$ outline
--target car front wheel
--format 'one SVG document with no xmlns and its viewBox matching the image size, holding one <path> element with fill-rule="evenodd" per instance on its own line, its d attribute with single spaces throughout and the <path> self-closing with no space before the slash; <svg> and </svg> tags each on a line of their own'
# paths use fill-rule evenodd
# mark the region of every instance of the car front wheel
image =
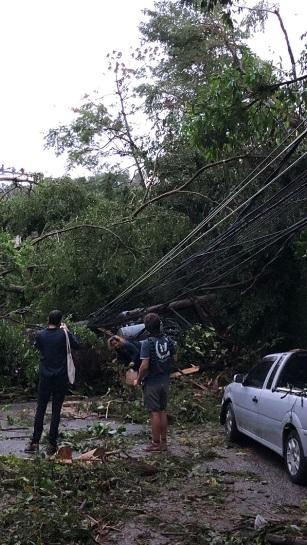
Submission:
<svg viewBox="0 0 307 545">
<path fill-rule="evenodd" d="M 290 478 L 293 483 L 300 484 L 305 484 L 307 477 L 307 465 L 306 460 L 300 439 L 296 431 L 292 430 L 287 436 L 285 440 L 285 456 L 286 468 Z"/>
<path fill-rule="evenodd" d="M 239 432 L 237 428 L 235 416 L 231 402 L 230 401 L 227 405 L 225 415 L 225 429 L 226 437 L 228 441 L 235 441 L 239 436 Z"/>
</svg>

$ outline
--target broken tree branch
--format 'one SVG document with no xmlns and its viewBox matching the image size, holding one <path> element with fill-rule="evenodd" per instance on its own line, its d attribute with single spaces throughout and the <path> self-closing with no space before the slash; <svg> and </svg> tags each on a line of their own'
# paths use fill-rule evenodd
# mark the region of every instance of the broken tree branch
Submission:
<svg viewBox="0 0 307 545">
<path fill-rule="evenodd" d="M 12 284 L 6 286 L 1 286 L 0 289 L 2 291 L 10 292 L 20 294 L 24 293 L 26 287 Z"/>
<path fill-rule="evenodd" d="M 184 193 L 185 194 L 189 194 L 199 196 L 207 200 L 215 206 L 220 204 L 219 202 L 212 199 L 210 197 L 199 192 L 192 191 L 186 190 L 180 190 L 179 192 L 180 194 Z M 229 211 L 233 212 L 233 209 L 230 207 L 229 206 L 225 206 Z"/>
<path fill-rule="evenodd" d="M 140 206 L 132 213 L 132 217 L 135 217 L 149 205 L 160 200 L 178 193 L 185 189 L 188 186 L 201 174 L 205 171 L 211 168 L 224 165 L 234 161 L 237 161 L 243 159 L 250 158 L 252 157 L 248 154 L 241 155 L 235 156 L 212 163 L 210 163 L 202 167 L 191 177 L 184 183 L 180 186 L 176 188 L 156 196 L 149 200 L 145 202 Z"/>
<path fill-rule="evenodd" d="M 0 276 L 4 277 L 5 276 L 11 273 L 12 272 L 16 271 L 15 270 L 14 268 L 9 268 L 11 269 L 5 269 L 7 270 L 0 271 Z"/>
<path fill-rule="evenodd" d="M 132 137 L 131 130 L 129 124 L 124 102 L 124 99 L 121 85 L 121 81 L 118 77 L 118 62 L 116 68 L 116 82 L 117 94 L 119 98 L 121 110 L 122 117 L 124 122 L 124 124 L 126 131 L 127 137 L 133 158 L 143 187 L 146 188 L 145 180 L 144 177 L 138 156 L 139 152 L 139 148 L 135 143 Z"/>
<path fill-rule="evenodd" d="M 294 56 L 293 51 L 290 44 L 289 37 L 282 18 L 280 14 L 279 9 L 275 9 L 273 13 L 275 14 L 278 19 L 282 32 L 283 32 L 286 43 L 289 56 L 292 67 L 292 71 L 294 78 L 297 78 L 296 65 Z"/>
<path fill-rule="evenodd" d="M 131 248 L 113 231 L 110 228 L 98 225 L 90 224 L 78 224 L 72 226 L 59 229 L 48 232 L 32 240 L 32 245 L 36 244 L 47 238 L 51 237 L 56 236 L 63 233 L 79 229 L 84 229 L 84 228 L 88 229 L 101 230 L 107 232 L 116 238 L 121 244 L 123 246 L 136 258 L 136 255 L 133 249 Z"/>
<path fill-rule="evenodd" d="M 294 78 L 297 78 L 295 58 L 293 52 L 290 42 L 288 34 L 278 8 L 274 9 L 261 8 L 244 6 L 233 4 L 233 6 L 241 9 L 245 9 L 249 11 L 257 11 L 274 15 L 278 18 L 279 23 L 280 27 L 285 39 L 290 60 L 292 68 L 292 71 Z"/>
<path fill-rule="evenodd" d="M 145 308 L 139 308 L 124 312 L 120 313 L 112 318 L 106 323 L 104 323 L 99 311 L 93 314 L 89 318 L 89 324 L 97 327 L 98 325 L 101 330 L 101 327 L 126 322 L 142 317 L 144 314 L 153 312 L 158 314 L 169 311 L 182 309 L 192 307 L 194 303 L 190 297 L 185 299 L 177 300 L 152 306 Z M 197 297 L 200 304 L 205 302 L 212 301 L 216 298 L 214 294 L 208 294 Z"/>
</svg>

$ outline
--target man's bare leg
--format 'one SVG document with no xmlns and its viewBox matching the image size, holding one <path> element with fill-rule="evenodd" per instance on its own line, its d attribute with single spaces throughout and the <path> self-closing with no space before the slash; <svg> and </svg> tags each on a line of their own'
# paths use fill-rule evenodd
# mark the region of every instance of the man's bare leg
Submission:
<svg viewBox="0 0 307 545">
<path fill-rule="evenodd" d="M 161 434 L 160 419 L 160 412 L 151 412 L 150 415 L 151 429 L 152 439 L 152 443 L 145 448 L 146 451 L 151 452 L 160 452 L 161 450 L 160 438 Z"/>
<path fill-rule="evenodd" d="M 158 444 L 160 444 L 161 428 L 160 416 L 161 412 L 151 412 L 151 423 L 152 439 L 153 443 Z"/>
<path fill-rule="evenodd" d="M 161 411 L 160 414 L 160 434 L 161 432 L 160 439 L 162 448 L 165 449 L 167 448 L 167 435 L 168 421 L 167 412 L 165 411 Z"/>
</svg>

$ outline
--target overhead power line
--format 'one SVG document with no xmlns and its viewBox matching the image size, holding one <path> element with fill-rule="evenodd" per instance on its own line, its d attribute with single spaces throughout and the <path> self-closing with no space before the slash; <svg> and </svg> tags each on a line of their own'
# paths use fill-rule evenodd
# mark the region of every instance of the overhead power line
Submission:
<svg viewBox="0 0 307 545">
<path fill-rule="evenodd" d="M 290 164 L 280 171 L 281 167 L 290 157 L 307 134 L 307 129 L 305 129 L 287 145 L 285 144 L 293 134 L 287 136 L 282 143 L 278 146 L 247 176 L 239 183 L 219 205 L 215 208 L 181 241 L 162 258 L 138 278 L 120 294 L 89 318 L 95 321 L 97 317 L 110 314 L 116 308 L 125 301 L 142 285 L 158 275 L 159 281 L 159 287 L 167 287 L 166 277 L 176 277 L 174 260 L 177 260 L 178 269 L 184 271 L 185 267 L 197 261 L 201 255 L 205 258 L 227 240 L 232 238 L 240 233 L 244 227 L 247 232 L 249 223 L 253 224 L 257 219 L 256 215 L 269 217 L 270 207 L 275 208 L 274 200 L 278 194 L 280 201 L 290 199 L 290 182 L 287 192 L 280 187 L 255 208 L 253 208 L 255 202 L 263 195 L 267 195 L 268 190 L 276 186 L 276 183 L 299 167 L 306 156 L 307 152 L 303 153 Z M 274 171 L 259 188 L 259 184 L 251 194 L 229 212 L 228 205 L 242 196 L 246 189 L 269 169 L 279 160 L 279 165 L 275 166 Z M 210 235 L 237 214 L 243 210 L 234 223 L 214 239 L 210 240 Z M 201 243 L 205 237 L 209 239 L 208 243 L 199 253 L 189 257 L 187 255 L 194 246 Z M 170 270 L 163 279 L 159 277 L 159 272 L 165 268 Z M 281 239 L 277 236 L 274 242 L 274 237 L 268 242 L 267 247 L 277 242 Z M 197 272 L 198 268 L 191 267 L 188 277 Z M 216 217 L 227 209 L 227 213 L 221 217 Z M 226 255 L 224 257 L 224 265 L 227 265 Z M 255 242 L 255 251 L 258 243 Z M 213 219 L 217 220 L 211 225 Z M 179 278 L 175 281 L 179 284 Z M 185 254 L 186 258 L 182 260 Z M 151 289 L 155 288 L 154 284 Z"/>
</svg>

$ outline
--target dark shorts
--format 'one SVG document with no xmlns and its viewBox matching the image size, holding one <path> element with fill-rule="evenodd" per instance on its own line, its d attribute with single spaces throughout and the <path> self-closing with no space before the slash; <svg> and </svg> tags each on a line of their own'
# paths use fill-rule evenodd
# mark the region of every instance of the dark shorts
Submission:
<svg viewBox="0 0 307 545">
<path fill-rule="evenodd" d="M 150 412 L 156 412 L 165 411 L 167 407 L 167 403 L 169 384 L 169 380 L 165 381 L 153 382 L 145 383 L 144 388 L 144 404 L 146 409 Z"/>
</svg>

